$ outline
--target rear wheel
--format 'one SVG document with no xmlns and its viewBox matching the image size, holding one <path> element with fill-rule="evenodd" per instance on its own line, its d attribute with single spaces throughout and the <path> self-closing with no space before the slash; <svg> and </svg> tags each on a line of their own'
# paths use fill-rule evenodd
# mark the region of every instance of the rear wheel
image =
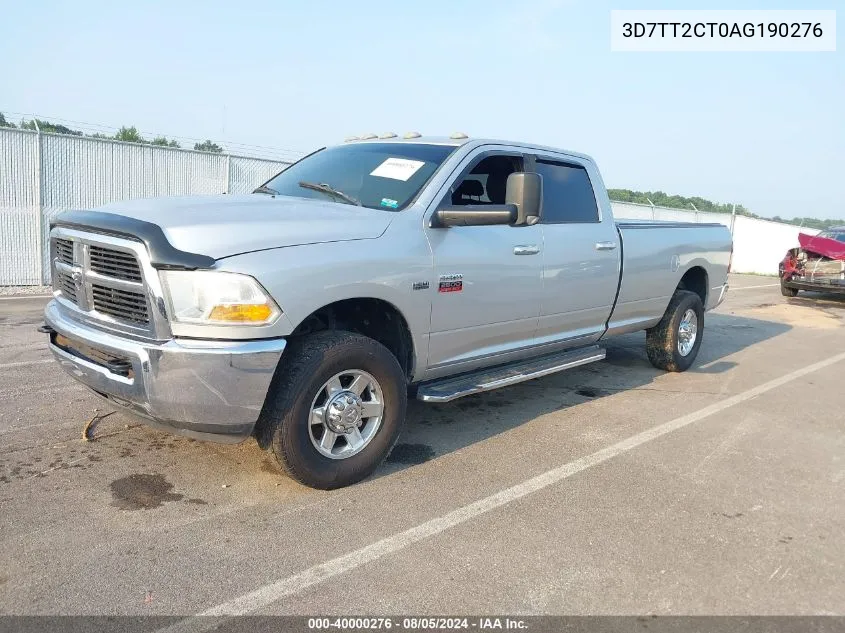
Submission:
<svg viewBox="0 0 845 633">
<path fill-rule="evenodd" d="M 313 488 L 332 489 L 353 484 L 372 474 L 387 456 L 397 440 L 404 422 L 407 403 L 407 388 L 404 374 L 392 353 L 373 339 L 349 332 L 325 331 L 291 340 L 271 389 L 259 426 L 262 442 L 291 477 Z"/>
<path fill-rule="evenodd" d="M 647 330 L 647 352 L 650 362 L 659 369 L 676 372 L 684 371 L 692 365 L 698 353 L 702 340 L 704 321 L 704 311 L 702 301 L 698 295 L 690 291 L 676 290 L 660 322 L 655 326 Z"/>
</svg>

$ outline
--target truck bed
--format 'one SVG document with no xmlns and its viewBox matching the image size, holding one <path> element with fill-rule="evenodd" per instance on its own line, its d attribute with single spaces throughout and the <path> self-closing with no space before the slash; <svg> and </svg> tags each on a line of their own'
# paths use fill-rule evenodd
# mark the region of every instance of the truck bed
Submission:
<svg viewBox="0 0 845 633">
<path fill-rule="evenodd" d="M 616 304 L 608 324 L 608 336 L 651 327 L 660 320 L 670 300 L 682 272 L 699 266 L 707 275 L 705 308 L 710 309 L 718 303 L 722 283 L 727 274 L 733 241 L 727 226 L 715 223 L 695 223 L 641 220 L 616 221 L 622 247 L 622 271 Z"/>
</svg>

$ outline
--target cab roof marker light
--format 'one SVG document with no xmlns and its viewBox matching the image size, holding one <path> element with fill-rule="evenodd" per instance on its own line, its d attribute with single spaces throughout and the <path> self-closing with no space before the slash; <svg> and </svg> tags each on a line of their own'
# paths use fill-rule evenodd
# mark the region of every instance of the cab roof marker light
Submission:
<svg viewBox="0 0 845 633">
<path fill-rule="evenodd" d="M 468 135 L 462 132 L 455 132 L 450 135 L 451 140 L 452 139 L 465 139 L 469 138 Z"/>
<path fill-rule="evenodd" d="M 392 132 L 388 132 L 383 134 L 382 134 L 378 137 L 381 139 L 387 139 L 396 138 L 397 136 L 398 135 Z"/>
<path fill-rule="evenodd" d="M 378 138 L 377 134 L 369 133 L 361 136 L 361 140 L 367 140 L 376 139 Z"/>
<path fill-rule="evenodd" d="M 403 135 L 404 140 L 405 139 L 409 139 L 420 138 L 421 134 L 418 132 L 409 132 Z"/>
<path fill-rule="evenodd" d="M 349 136 L 344 139 L 344 143 L 345 141 L 346 143 L 356 141 L 361 139 L 357 136 Z"/>
</svg>

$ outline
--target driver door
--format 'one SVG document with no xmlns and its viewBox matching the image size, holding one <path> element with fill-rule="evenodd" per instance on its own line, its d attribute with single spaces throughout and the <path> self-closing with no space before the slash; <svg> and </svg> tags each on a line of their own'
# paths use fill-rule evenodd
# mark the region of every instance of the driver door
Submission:
<svg viewBox="0 0 845 633">
<path fill-rule="evenodd" d="M 542 286 L 543 239 L 542 226 L 472 226 L 432 227 L 428 221 L 425 229 L 433 253 L 434 279 L 427 378 L 508 361 L 532 344 L 538 324 Z M 525 158 L 521 153 L 479 148 L 467 158 L 460 173 L 439 204 L 503 204 L 507 174 L 524 169 Z"/>
</svg>

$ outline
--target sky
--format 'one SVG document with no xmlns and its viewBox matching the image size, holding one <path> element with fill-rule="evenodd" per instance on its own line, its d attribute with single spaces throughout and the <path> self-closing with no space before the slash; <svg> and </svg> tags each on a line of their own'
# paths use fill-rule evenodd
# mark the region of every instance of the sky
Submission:
<svg viewBox="0 0 845 633">
<path fill-rule="evenodd" d="M 215 140 L 228 148 L 276 158 L 295 156 L 356 134 L 415 131 L 438 136 L 461 130 L 471 136 L 534 142 L 587 153 L 596 158 L 608 187 L 665 192 L 739 204 L 762 216 L 845 218 L 845 43 L 834 53 L 635 53 L 610 51 L 610 9 L 805 9 L 805 2 L 652 2 L 567 0 L 338 1 L 149 1 L 139 2 L 34 0 L 4 4 L 0 24 L 0 111 L 14 122 L 24 114 L 115 128 L 132 124 L 145 134 Z M 837 29 L 841 34 L 845 1 L 819 0 L 812 9 L 837 9 Z"/>
</svg>

